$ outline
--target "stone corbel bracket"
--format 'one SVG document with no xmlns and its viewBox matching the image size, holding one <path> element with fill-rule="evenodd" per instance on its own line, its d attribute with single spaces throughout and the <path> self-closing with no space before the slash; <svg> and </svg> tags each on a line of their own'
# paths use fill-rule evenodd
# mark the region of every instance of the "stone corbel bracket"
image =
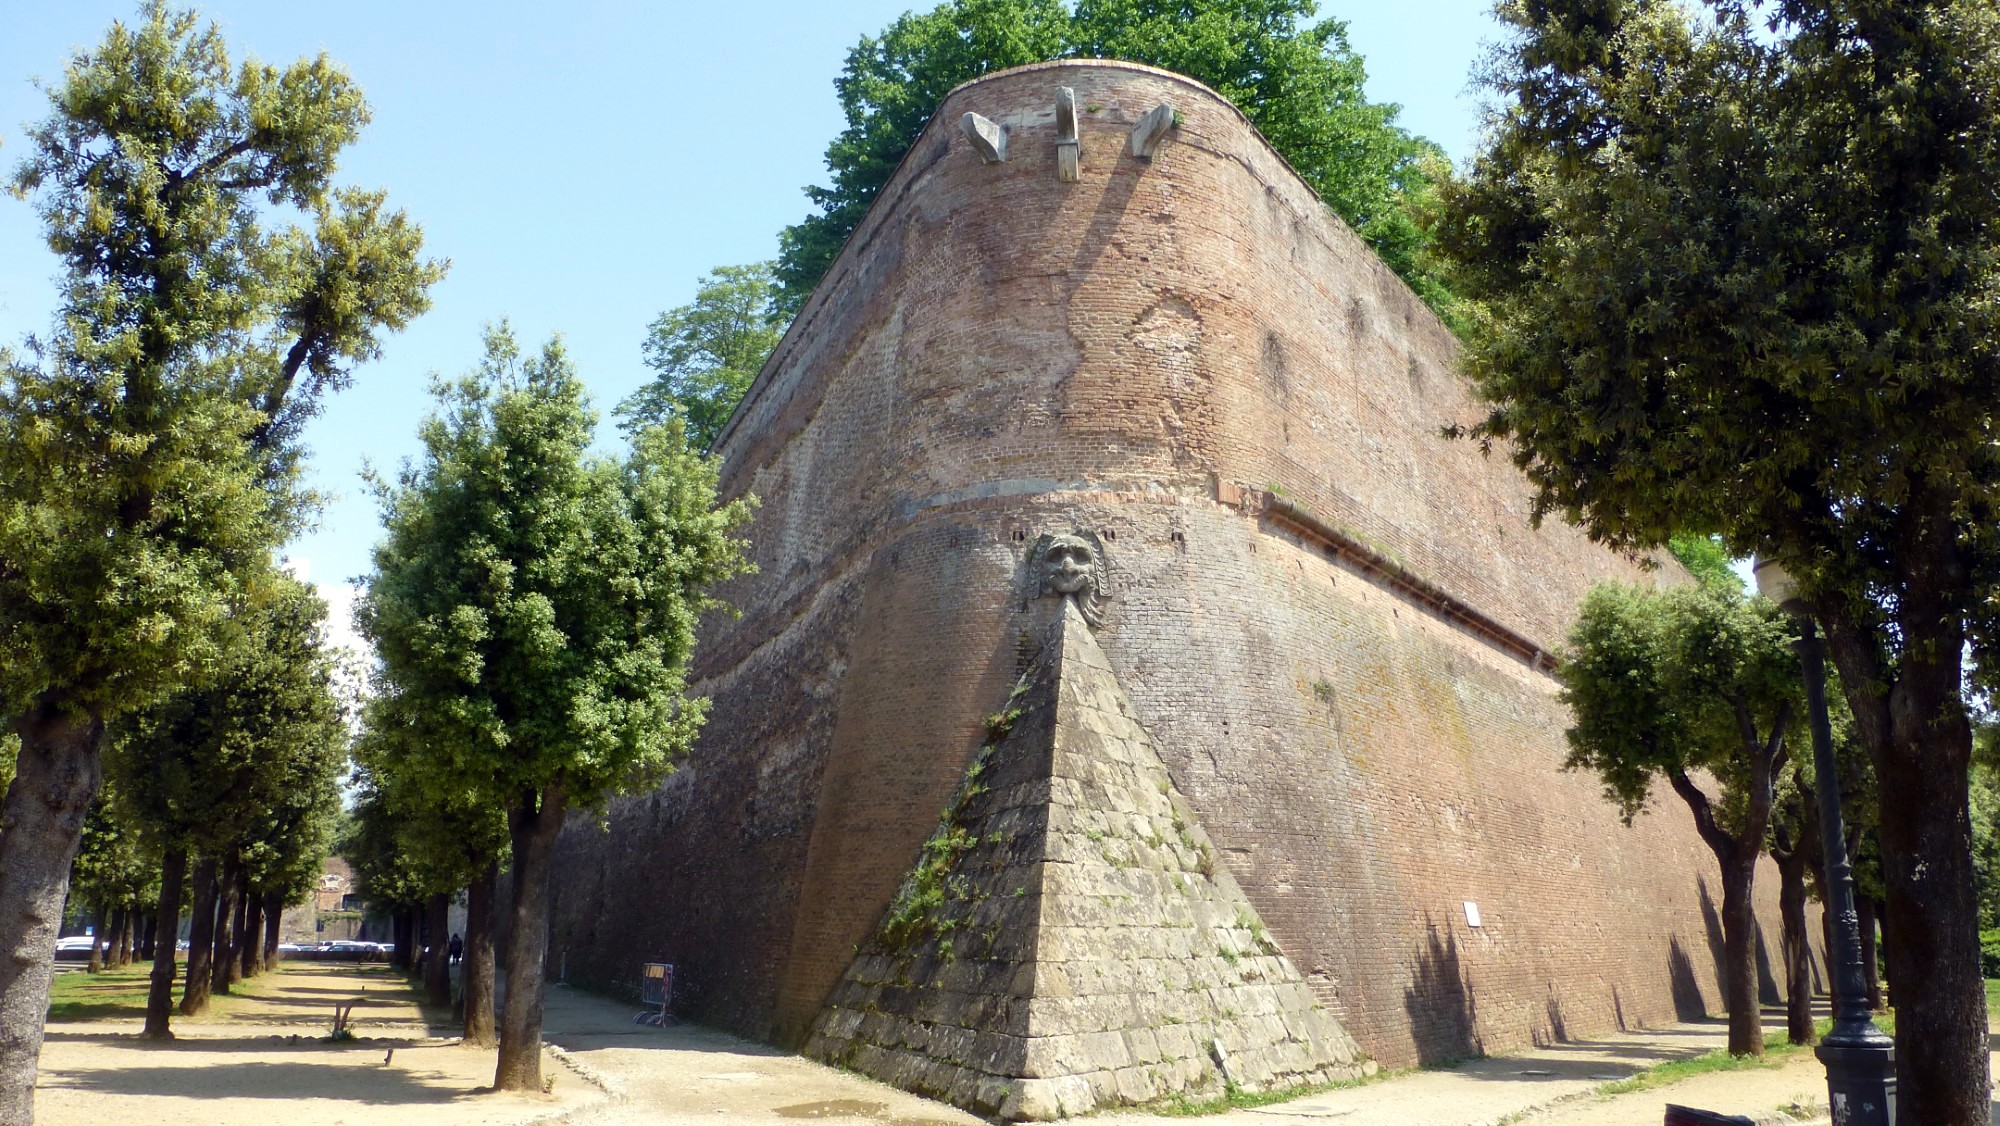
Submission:
<svg viewBox="0 0 2000 1126">
<path fill-rule="evenodd" d="M 1176 110 L 1170 103 L 1163 103 L 1141 117 L 1130 132 L 1130 152 L 1135 157 L 1150 159 L 1159 145 L 1167 136 L 1176 123 Z"/>
<path fill-rule="evenodd" d="M 1056 146 L 1059 180 L 1063 182 L 1076 182 L 1080 175 L 1080 148 L 1076 96 L 1072 87 L 1058 87 L 1056 103 Z"/>
<path fill-rule="evenodd" d="M 968 112 L 961 118 L 961 126 L 984 163 L 991 164 L 1005 162 L 1007 153 L 1007 128 L 975 112 Z"/>
</svg>

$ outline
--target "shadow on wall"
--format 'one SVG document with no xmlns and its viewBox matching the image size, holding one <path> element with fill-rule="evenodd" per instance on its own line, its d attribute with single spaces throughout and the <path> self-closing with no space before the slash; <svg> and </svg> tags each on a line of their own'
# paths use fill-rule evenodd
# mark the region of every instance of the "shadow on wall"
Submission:
<svg viewBox="0 0 2000 1126">
<path fill-rule="evenodd" d="M 1726 979 L 1726 938 L 1718 907 L 1710 893 L 1705 878 L 1698 877 L 1700 904 L 1713 972 L 1711 980 L 1716 983 L 1719 995 L 1726 996 L 1726 990 L 1723 984 Z"/>
<path fill-rule="evenodd" d="M 1413 1041 L 1419 1064 L 1426 1066 L 1447 1063 L 1485 1055 L 1477 1027 L 1475 995 L 1462 967 L 1455 935 L 1448 926 L 1440 927 L 1426 915 L 1427 941 L 1418 951 L 1414 980 L 1405 991 L 1405 1007 L 1410 1019 Z"/>
<path fill-rule="evenodd" d="M 1669 957 L 1670 988 L 1677 1019 L 1681 1021 L 1700 1020 L 1708 1015 L 1707 1006 L 1694 965 L 1677 935 L 1670 938 Z"/>
<path fill-rule="evenodd" d="M 1774 976 L 1763 928 L 1759 925 L 1756 929 L 1756 959 L 1759 988 L 1759 1003 L 1763 1005 L 1776 1006 L 1785 1004 L 1783 991 Z"/>
<path fill-rule="evenodd" d="M 1567 1028 L 1567 1018 L 1561 999 L 1556 993 L 1554 983 L 1550 983 L 1545 1006 L 1546 1024 L 1533 1031 L 1532 1042 L 1537 1047 L 1549 1047 L 1568 1042 L 1570 1038 Z"/>
</svg>

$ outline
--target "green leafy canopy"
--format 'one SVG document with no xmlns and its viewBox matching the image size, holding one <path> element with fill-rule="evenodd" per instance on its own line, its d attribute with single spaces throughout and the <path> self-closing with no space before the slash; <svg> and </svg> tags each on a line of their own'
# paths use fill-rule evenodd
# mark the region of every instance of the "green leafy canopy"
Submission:
<svg viewBox="0 0 2000 1126">
<path fill-rule="evenodd" d="M 1811 588 L 1842 596 L 1860 621 L 1879 622 L 1920 568 L 1970 568 L 1970 582 L 1946 597 L 1955 612 L 1990 622 L 1996 580 L 1993 499 L 2000 463 L 1992 438 L 2000 397 L 2000 200 L 1991 185 L 2000 149 L 2000 14 L 1988 3 L 1710 3 L 1705 14 L 1667 0 L 1543 4 L 1508 0 L 1497 11 L 1513 33 L 1490 60 L 1485 83 L 1500 99 L 1471 174 L 1443 189 L 1436 242 L 1474 323 L 1467 367 L 1493 410 L 1473 433 L 1506 444 L 1539 490 L 1537 512 L 1558 511 L 1613 545 L 1655 546 L 1684 531 L 1716 532 L 1736 555 L 1779 554 Z"/>
<path fill-rule="evenodd" d="M 159 843 L 243 860 L 257 889 L 301 893 L 315 875 L 330 843 L 331 825 L 340 805 L 339 778 L 346 765 L 348 736 L 345 713 L 335 693 L 333 661 L 323 644 L 326 607 L 307 584 L 278 575 L 265 598 L 238 613 L 237 636 L 213 678 L 162 696 L 121 719 L 113 731 L 107 767 L 122 808 Z"/>
<path fill-rule="evenodd" d="M 776 273 L 783 315 L 796 314 L 950 88 L 1004 68 L 1060 58 L 1109 58 L 1153 64 L 1202 81 L 1237 105 L 1312 187 L 1433 307 L 1448 313 L 1452 299 L 1423 252 L 1426 238 L 1416 219 L 1448 165 L 1439 149 L 1396 126 L 1397 107 L 1367 100 L 1362 61 L 1349 47 L 1343 22 L 1313 19 L 1312 0 L 1077 0 L 1073 9 L 1061 0 L 950 0 L 928 12 L 907 12 L 876 37 L 864 37 L 849 53 L 836 87 L 847 125 L 826 150 L 831 184 L 807 188 L 816 212 L 782 232 Z"/>
<path fill-rule="evenodd" d="M 1728 791 L 1741 790 L 1752 774 L 1744 728 L 1767 734 L 1802 708 L 1791 621 L 1774 605 L 1716 584 L 1656 591 L 1616 583 L 1598 585 L 1586 596 L 1558 674 L 1574 718 L 1567 769 L 1594 771 L 1629 822 L 1644 807 L 1654 783 L 1678 774 L 1706 771 Z M 1725 798 L 1723 808 L 1738 804 Z"/>
<path fill-rule="evenodd" d="M 772 263 L 718 267 L 699 282 L 693 302 L 664 312 L 651 326 L 643 348 L 645 363 L 657 373 L 655 380 L 622 402 L 614 412 L 628 432 L 664 424 L 676 416 L 684 420 L 688 442 L 701 450 L 711 447 L 778 341 L 785 323 L 776 308 Z"/>
<path fill-rule="evenodd" d="M 357 619 L 381 658 L 380 688 L 408 729 L 395 737 L 404 753 L 421 756 L 422 769 L 406 771 L 438 789 L 479 793 L 502 808 L 535 807 L 534 795 L 553 785 L 575 804 L 588 805 L 657 780 L 692 741 L 706 713 L 706 701 L 685 696 L 687 670 L 701 613 L 720 606 L 708 588 L 746 569 L 742 542 L 729 534 L 750 517 L 751 500 L 715 504 L 716 464 L 688 448 L 679 418 L 634 432 L 631 453 L 621 461 L 587 454 L 595 421 L 570 360 L 557 341 L 525 357 L 504 324 L 487 333 L 484 359 L 474 374 L 435 385 L 439 410 L 421 425 L 422 455 L 392 480 L 375 481 L 387 531 Z"/>
<path fill-rule="evenodd" d="M 218 664 L 228 644 L 232 614 L 276 547 L 300 527 L 313 501 L 298 484 L 298 428 L 357 363 L 378 353 L 380 331 L 398 329 L 423 310 L 444 264 L 420 259 L 421 232 L 377 193 L 334 186 L 336 157 L 368 120 L 360 90 L 324 55 L 280 68 L 252 61 L 233 67 L 217 29 L 154 0 L 134 25 L 115 24 L 99 45 L 72 58 L 61 82 L 49 88 L 50 117 L 29 129 L 30 154 L 13 174 L 12 189 L 35 203 L 63 269 L 57 324 L 19 355 L 0 354 L 0 713 L 34 701 L 111 716 Z"/>
</svg>

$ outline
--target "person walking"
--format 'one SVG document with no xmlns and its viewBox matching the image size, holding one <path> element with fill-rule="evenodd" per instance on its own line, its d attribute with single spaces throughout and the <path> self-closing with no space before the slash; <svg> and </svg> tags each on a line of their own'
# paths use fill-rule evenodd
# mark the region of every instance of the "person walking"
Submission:
<svg viewBox="0 0 2000 1126">
<path fill-rule="evenodd" d="M 455 932 L 451 934 L 447 948 L 448 963 L 455 966 L 462 958 L 464 947 L 463 938 Z"/>
</svg>

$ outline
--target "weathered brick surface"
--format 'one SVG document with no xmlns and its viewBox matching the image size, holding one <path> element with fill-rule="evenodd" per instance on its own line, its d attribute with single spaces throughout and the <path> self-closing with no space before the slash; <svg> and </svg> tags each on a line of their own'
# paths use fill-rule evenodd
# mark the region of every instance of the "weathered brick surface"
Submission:
<svg viewBox="0 0 2000 1126">
<path fill-rule="evenodd" d="M 679 964 L 683 1011 L 758 1036 L 798 1043 L 893 895 L 981 742 L 981 720 L 1005 699 L 1020 660 L 1025 556 L 1038 533 L 1088 527 L 1103 535 L 1115 592 L 1100 642 L 1168 767 L 1281 948 L 1368 1053 L 1395 1066 L 1718 1007 L 1714 865 L 1670 795 L 1628 830 L 1588 778 L 1561 773 L 1565 719 L 1549 677 L 1353 560 L 1357 550 L 1442 592 L 1504 634 L 1555 647 L 1589 584 L 1649 575 L 1564 526 L 1528 527 L 1528 489 L 1505 458 L 1438 435 L 1480 413 L 1456 377 L 1453 339 L 1224 102 L 1184 79 L 1125 64 L 1058 63 L 1000 73 L 953 92 L 801 315 L 720 444 L 727 490 L 763 498 L 751 535 L 761 571 L 726 592 L 744 617 L 710 625 L 696 671 L 716 710 L 695 756 L 667 785 L 565 835 L 552 954 L 574 980 L 628 983 L 651 957 Z M 1058 85 L 1075 87 L 1082 113 L 1082 180 L 1058 183 L 1051 132 Z M 1150 162 L 1124 155 L 1126 128 L 1162 101 L 1184 117 Z M 1011 126 L 1009 161 L 982 165 L 956 125 L 969 109 Z M 1280 494 L 1346 545 L 1344 555 L 1239 496 Z M 1775 871 L 1760 874 L 1768 946 L 1776 950 Z M 1466 926 L 1466 900 L 1478 902 L 1484 926 Z"/>
<path fill-rule="evenodd" d="M 876 935 L 860 948 L 815 1023 L 804 1052 L 991 1116 L 1040 1120 L 1180 1096 L 1220 1095 L 1228 1084 L 1252 1091 L 1312 1086 L 1363 1075 L 1362 1054 L 1276 945 L 1173 781 L 1079 610 L 1061 598 L 1039 602 L 1041 650 L 1003 707 L 989 737 Z"/>
</svg>

